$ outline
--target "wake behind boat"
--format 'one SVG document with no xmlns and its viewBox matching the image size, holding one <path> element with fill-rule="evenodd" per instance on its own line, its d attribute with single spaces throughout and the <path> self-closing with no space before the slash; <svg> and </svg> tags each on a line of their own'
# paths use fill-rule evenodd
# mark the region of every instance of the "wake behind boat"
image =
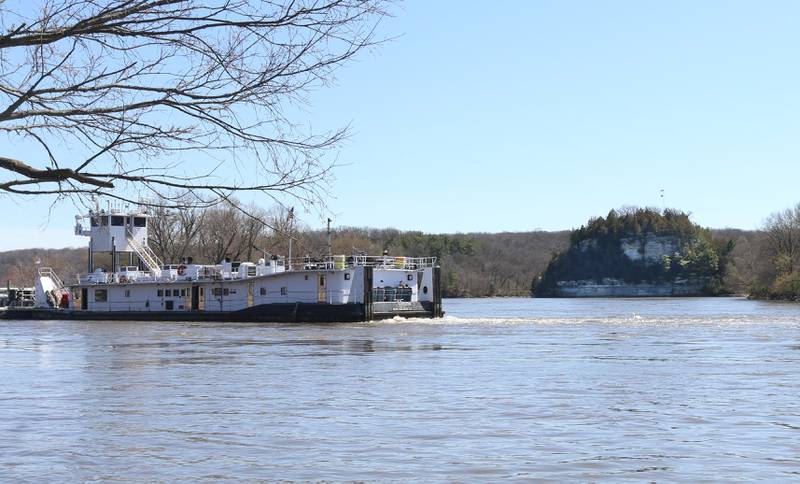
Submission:
<svg viewBox="0 0 800 484">
<path fill-rule="evenodd" d="M 276 256 L 254 262 L 232 262 L 227 259 L 216 265 L 195 264 L 191 257 L 176 265 L 164 265 L 148 245 L 148 222 L 151 216 L 146 206 L 140 206 L 133 210 L 97 209 L 76 218 L 75 234 L 89 237 L 88 273 L 76 275 L 73 283 L 66 283 L 50 268 L 39 268 L 35 288 L 35 303 L 33 307 L 11 307 L 0 313 L 0 319 L 158 320 L 276 322 L 311 322 L 364 321 L 396 317 L 442 317 L 442 311 L 439 268 L 434 257 L 419 258 L 399 256 L 332 255 L 319 258 L 288 258 Z M 99 253 L 110 253 L 112 262 L 110 273 L 94 266 L 94 256 Z M 127 260 L 129 265 L 120 265 L 120 260 Z"/>
</svg>

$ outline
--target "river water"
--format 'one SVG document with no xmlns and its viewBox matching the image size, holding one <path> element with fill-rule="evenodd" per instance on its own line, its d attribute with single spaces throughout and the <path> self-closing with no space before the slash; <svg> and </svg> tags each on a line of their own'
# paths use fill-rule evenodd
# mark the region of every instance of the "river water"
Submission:
<svg viewBox="0 0 800 484">
<path fill-rule="evenodd" d="M 128 480 L 196 481 L 247 480 L 477 481 L 708 480 L 798 480 L 800 469 L 800 305 L 754 302 L 736 298 L 711 299 L 561 300 L 505 299 L 445 300 L 445 319 L 325 325 L 91 322 L 2 322 L 0 328 L 0 477 L 1 481 Z"/>
</svg>

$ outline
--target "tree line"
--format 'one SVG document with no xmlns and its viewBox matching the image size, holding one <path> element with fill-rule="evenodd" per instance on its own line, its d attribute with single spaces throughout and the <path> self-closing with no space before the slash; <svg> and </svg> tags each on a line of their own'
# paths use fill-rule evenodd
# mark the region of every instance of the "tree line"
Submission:
<svg viewBox="0 0 800 484">
<path fill-rule="evenodd" d="M 571 244 L 617 230 L 636 230 L 636 225 L 625 226 L 625 216 L 615 211 L 616 218 L 601 224 L 595 221 L 576 231 L 544 232 L 435 234 L 391 229 L 339 227 L 332 230 L 332 251 L 338 254 L 366 253 L 379 255 L 385 250 L 394 255 L 435 256 L 442 268 L 443 293 L 448 297 L 529 296 L 533 282 L 546 268 L 553 256 L 567 249 Z M 273 254 L 287 256 L 290 236 L 293 241 L 293 256 L 321 257 L 327 254 L 327 232 L 323 229 L 314 229 L 298 221 L 291 210 L 283 208 L 265 210 L 254 207 L 219 206 L 211 209 L 157 210 L 150 229 L 150 245 L 165 263 L 177 263 L 189 256 L 199 263 L 217 263 L 227 256 L 235 260 L 253 260 Z M 725 267 L 721 282 L 723 291 L 773 299 L 800 299 L 800 204 L 794 207 L 769 215 L 761 230 L 750 231 L 735 229 L 700 229 L 713 248 L 726 251 L 725 259 L 717 264 Z M 86 270 L 87 249 L 31 249 L 0 252 L 0 283 L 21 286 L 32 286 L 37 266 L 50 266 L 67 279 Z M 666 225 L 673 224 L 671 230 L 688 230 L 691 223 L 686 216 L 675 213 L 668 217 L 673 221 L 661 227 L 655 219 L 638 217 L 639 230 L 666 230 Z M 96 264 L 110 268 L 110 258 L 96 257 Z"/>
</svg>

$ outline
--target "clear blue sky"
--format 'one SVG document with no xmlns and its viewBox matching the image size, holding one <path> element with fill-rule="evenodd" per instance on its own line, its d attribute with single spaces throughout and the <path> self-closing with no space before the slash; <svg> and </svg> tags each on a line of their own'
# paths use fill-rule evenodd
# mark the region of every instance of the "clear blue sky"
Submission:
<svg viewBox="0 0 800 484">
<path fill-rule="evenodd" d="M 321 129 L 351 123 L 354 135 L 341 150 L 329 205 L 337 225 L 389 227 L 437 232 L 559 230 L 580 226 L 587 218 L 624 205 L 661 205 L 659 189 L 664 188 L 666 205 L 692 212 L 694 221 L 710 227 L 757 228 L 769 213 L 800 202 L 797 177 L 800 173 L 800 2 L 690 1 L 531 1 L 484 3 L 411 0 L 395 8 L 395 16 L 382 24 L 381 33 L 399 38 L 338 71 L 336 86 L 315 92 L 304 122 Z M 50 201 L 2 201 L 4 220 L 0 248 L 83 245 L 85 240 L 70 236 L 74 210 L 69 204 L 56 208 L 46 226 Z M 323 225 L 316 216 L 303 218 L 308 225 Z"/>
</svg>

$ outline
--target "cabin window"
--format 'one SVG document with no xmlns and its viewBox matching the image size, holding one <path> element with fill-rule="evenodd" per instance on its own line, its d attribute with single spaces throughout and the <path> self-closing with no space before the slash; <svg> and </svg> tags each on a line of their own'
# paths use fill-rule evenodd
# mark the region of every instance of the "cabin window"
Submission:
<svg viewBox="0 0 800 484">
<path fill-rule="evenodd" d="M 225 296 L 229 295 L 230 291 L 229 288 L 224 288 L 223 291 L 223 295 Z"/>
<path fill-rule="evenodd" d="M 349 273 L 345 273 L 344 275 L 344 279 L 346 280 L 350 280 L 351 278 L 351 274 Z"/>
<path fill-rule="evenodd" d="M 146 218 L 144 217 L 134 217 L 133 222 L 134 227 L 146 227 Z"/>
<path fill-rule="evenodd" d="M 174 301 L 170 300 L 166 301 L 165 302 L 165 309 L 170 311 L 174 309 Z"/>
<path fill-rule="evenodd" d="M 412 274 L 408 274 L 407 276 L 407 280 L 410 281 L 414 280 L 413 279 L 413 275 Z"/>
<path fill-rule="evenodd" d="M 221 296 L 222 294 L 222 289 L 217 287 L 213 288 L 213 295 L 216 296 Z"/>
<path fill-rule="evenodd" d="M 159 289 L 158 291 L 157 289 L 157 296 L 159 297 L 163 297 L 164 293 L 164 291 Z"/>
<path fill-rule="evenodd" d="M 309 276 L 307 274 L 305 275 L 304 276 L 304 280 L 308 280 Z"/>
<path fill-rule="evenodd" d="M 180 292 L 180 296 L 182 297 L 186 297 L 187 293 L 187 289 L 181 289 Z"/>
<path fill-rule="evenodd" d="M 166 290 L 164 290 L 164 296 L 167 297 L 171 297 L 172 295 L 172 291 L 168 289 Z"/>
<path fill-rule="evenodd" d="M 96 302 L 106 302 L 107 300 L 107 290 L 105 289 L 97 289 L 94 291 L 95 301 Z"/>
<path fill-rule="evenodd" d="M 114 226 L 123 226 L 124 224 L 124 219 L 126 219 L 122 216 L 112 216 L 111 219 L 111 225 Z"/>
<path fill-rule="evenodd" d="M 265 287 L 261 287 L 260 290 L 260 295 L 262 296 L 266 296 L 267 294 L 267 288 Z"/>
<path fill-rule="evenodd" d="M 130 290 L 125 290 L 124 293 L 124 297 L 129 298 L 130 296 Z"/>
<path fill-rule="evenodd" d="M 428 288 L 429 287 L 425 286 L 423 288 L 423 293 L 426 294 L 428 293 Z"/>
<path fill-rule="evenodd" d="M 288 290 L 286 286 L 280 288 L 280 293 L 282 296 L 286 296 L 288 294 Z"/>
</svg>

